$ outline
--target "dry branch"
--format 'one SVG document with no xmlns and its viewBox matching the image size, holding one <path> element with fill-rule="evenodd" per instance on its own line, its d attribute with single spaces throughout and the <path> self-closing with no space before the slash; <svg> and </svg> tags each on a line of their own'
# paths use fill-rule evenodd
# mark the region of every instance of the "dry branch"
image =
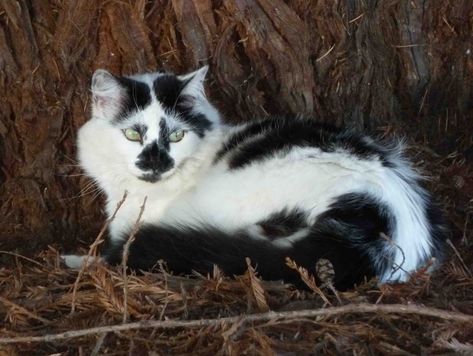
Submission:
<svg viewBox="0 0 473 356">
<path fill-rule="evenodd" d="M 344 306 L 295 311 L 281 312 L 277 312 L 271 311 L 266 313 L 252 314 L 244 316 L 239 316 L 211 319 L 206 319 L 183 321 L 166 320 L 162 321 L 156 320 L 146 320 L 137 322 L 89 328 L 39 336 L 28 336 L 9 338 L 0 338 L 0 344 L 6 344 L 36 342 L 51 342 L 110 332 L 114 332 L 143 329 L 158 328 L 162 329 L 189 328 L 215 326 L 222 324 L 230 324 L 241 321 L 242 319 L 246 322 L 257 322 L 281 320 L 285 321 L 307 319 L 317 317 L 327 317 L 348 314 L 363 314 L 367 313 L 390 314 L 413 314 L 457 322 L 466 323 L 473 322 L 473 315 L 416 305 L 393 304 L 387 305 L 359 304 L 350 304 Z"/>
</svg>

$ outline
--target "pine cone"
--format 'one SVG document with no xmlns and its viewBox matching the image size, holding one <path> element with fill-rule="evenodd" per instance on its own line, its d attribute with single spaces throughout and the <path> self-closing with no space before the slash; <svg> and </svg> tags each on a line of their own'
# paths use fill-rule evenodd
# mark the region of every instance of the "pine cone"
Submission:
<svg viewBox="0 0 473 356">
<path fill-rule="evenodd" d="M 333 283 L 334 278 L 335 274 L 334 268 L 331 262 L 327 259 L 322 258 L 317 261 L 316 266 L 316 271 L 317 275 L 322 283 L 322 286 L 332 285 Z"/>
</svg>

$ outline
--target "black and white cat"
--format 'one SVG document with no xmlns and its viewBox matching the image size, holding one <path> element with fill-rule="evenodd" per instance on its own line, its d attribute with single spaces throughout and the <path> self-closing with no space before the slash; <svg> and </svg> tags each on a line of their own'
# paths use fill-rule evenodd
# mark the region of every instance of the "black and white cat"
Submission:
<svg viewBox="0 0 473 356">
<path fill-rule="evenodd" d="M 284 262 L 289 257 L 312 272 L 318 259 L 330 259 L 335 271 L 335 287 L 348 288 L 368 277 L 377 276 L 382 283 L 406 281 L 412 273 L 434 258 L 438 261 L 442 251 L 445 232 L 439 214 L 427 192 L 419 185 L 420 177 L 403 157 L 401 145 L 384 145 L 368 137 L 303 119 L 275 119 L 251 122 L 240 126 L 228 126 L 222 123 L 218 112 L 205 97 L 203 84 L 207 71 L 207 66 L 192 73 L 180 76 L 162 72 L 118 78 L 104 70 L 96 71 L 92 79 L 92 118 L 79 131 L 78 144 L 80 164 L 106 194 L 108 216 L 114 212 L 125 191 L 129 194 L 109 228 L 111 246 L 103 257 L 110 263 L 120 263 L 123 246 L 136 221 L 145 196 L 147 200 L 141 226 L 129 251 L 128 266 L 137 270 L 150 269 L 163 259 L 170 270 L 177 273 L 209 272 L 215 263 L 229 275 L 243 273 L 246 268 L 245 257 L 249 257 L 264 279 L 294 282 L 299 278 Z M 75 268 L 82 259 L 66 255 L 66 263 Z"/>
</svg>

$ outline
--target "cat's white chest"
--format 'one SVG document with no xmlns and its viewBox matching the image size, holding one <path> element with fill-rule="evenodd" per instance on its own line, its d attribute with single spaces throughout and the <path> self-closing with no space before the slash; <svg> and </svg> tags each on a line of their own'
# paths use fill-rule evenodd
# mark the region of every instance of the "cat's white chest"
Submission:
<svg viewBox="0 0 473 356">
<path fill-rule="evenodd" d="M 113 194 L 109 194 L 110 199 L 107 204 L 107 213 L 110 218 L 116 212 L 115 217 L 111 222 L 109 227 L 111 239 L 115 241 L 123 239 L 132 231 L 137 224 L 156 223 L 161 222 L 163 216 L 171 203 L 180 197 L 181 194 L 189 188 L 189 184 L 178 179 L 174 184 L 156 185 L 138 182 L 134 185 L 130 185 L 121 189 L 117 189 Z"/>
</svg>

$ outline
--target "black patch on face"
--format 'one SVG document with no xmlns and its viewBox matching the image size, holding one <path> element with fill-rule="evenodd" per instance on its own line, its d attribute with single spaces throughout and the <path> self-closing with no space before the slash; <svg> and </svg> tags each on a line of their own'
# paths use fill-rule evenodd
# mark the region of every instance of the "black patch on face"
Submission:
<svg viewBox="0 0 473 356">
<path fill-rule="evenodd" d="M 176 106 L 176 111 L 179 115 L 179 119 L 183 122 L 190 126 L 197 135 L 202 138 L 205 134 L 206 131 L 212 129 L 212 123 L 208 120 L 204 114 L 200 113 L 193 112 L 194 100 L 196 100 L 192 97 L 187 95 L 182 95 L 179 99 Z"/>
<path fill-rule="evenodd" d="M 135 111 L 142 110 L 151 103 L 151 99 L 150 90 L 147 84 L 129 78 L 123 77 L 117 77 L 117 79 L 120 84 L 126 91 L 126 96 L 122 103 L 122 109 L 118 116 L 117 114 L 116 120 L 119 121 L 125 118 Z"/>
<path fill-rule="evenodd" d="M 286 237 L 291 235 L 302 229 L 307 227 L 307 214 L 297 209 L 289 210 L 285 209 L 281 211 L 273 214 L 266 219 L 258 223 L 262 230 L 265 236 L 269 239 L 276 239 Z"/>
<path fill-rule="evenodd" d="M 227 156 L 230 169 L 238 169 L 257 161 L 261 161 L 282 151 L 297 147 L 316 147 L 325 152 L 333 152 L 339 149 L 343 149 L 362 159 L 379 159 L 386 165 L 392 164 L 389 161 L 388 150 L 383 150 L 381 146 L 366 142 L 364 137 L 351 132 L 338 129 L 332 126 L 318 123 L 312 120 L 289 119 L 281 119 L 251 125 L 247 128 L 231 137 L 223 146 L 224 147 L 217 155 L 217 160 Z M 254 137 L 260 134 L 260 137 Z"/>
<path fill-rule="evenodd" d="M 136 166 L 141 169 L 147 171 L 151 171 L 146 173 L 140 178 L 147 181 L 156 181 L 160 179 L 161 175 L 169 170 L 174 167 L 174 161 L 169 155 L 168 151 L 161 145 L 160 146 L 156 140 L 146 146 L 140 154 L 136 163 Z"/>
<path fill-rule="evenodd" d="M 159 136 L 159 142 L 168 152 L 170 148 L 170 141 L 169 137 L 170 133 L 169 127 L 167 126 L 165 118 L 161 118 L 159 125 L 160 129 Z"/>
<path fill-rule="evenodd" d="M 180 80 L 176 75 L 172 74 L 164 74 L 155 79 L 153 86 L 155 93 L 157 99 L 165 109 L 173 111 L 177 103 L 179 96 L 184 88 L 186 84 Z"/>
<path fill-rule="evenodd" d="M 183 81 L 173 74 L 166 74 L 156 78 L 153 84 L 153 88 L 155 92 L 156 97 L 166 111 L 177 114 L 180 121 L 188 125 L 201 137 L 205 136 L 205 131 L 211 129 L 211 122 L 203 114 L 193 112 L 194 98 L 188 95 L 182 95 L 182 92 L 188 82 Z"/>
</svg>

